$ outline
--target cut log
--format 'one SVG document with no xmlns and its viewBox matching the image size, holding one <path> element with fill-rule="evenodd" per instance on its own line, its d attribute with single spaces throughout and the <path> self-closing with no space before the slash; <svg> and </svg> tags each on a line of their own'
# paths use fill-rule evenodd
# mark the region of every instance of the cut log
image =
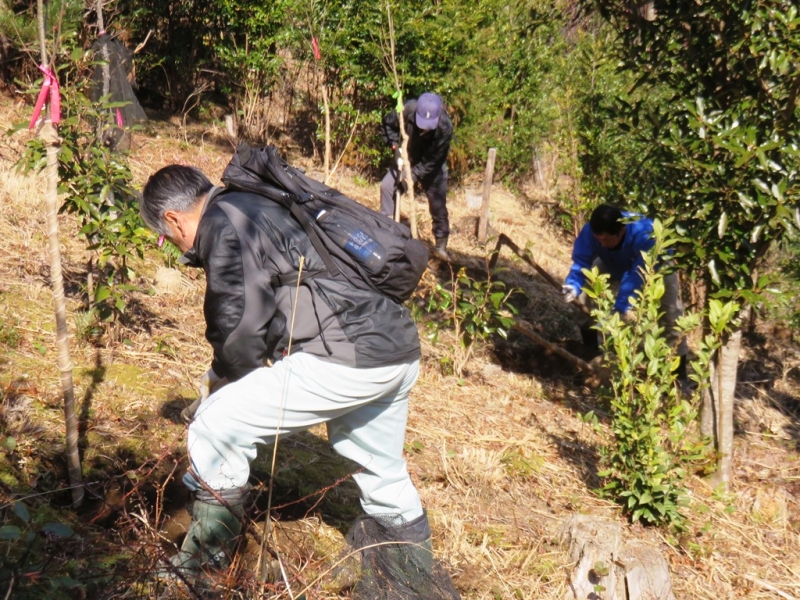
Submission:
<svg viewBox="0 0 800 600">
<path fill-rule="evenodd" d="M 627 594 L 624 598 L 628 600 L 674 600 L 667 561 L 656 549 L 637 541 L 629 541 L 620 550 L 618 558 L 618 569 L 624 573 L 625 587 Z"/>
</svg>

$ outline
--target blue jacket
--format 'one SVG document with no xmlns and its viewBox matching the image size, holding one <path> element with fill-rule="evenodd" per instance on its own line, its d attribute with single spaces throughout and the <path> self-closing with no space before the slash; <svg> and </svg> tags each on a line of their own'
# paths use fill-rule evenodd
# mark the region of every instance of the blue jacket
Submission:
<svg viewBox="0 0 800 600">
<path fill-rule="evenodd" d="M 574 243 L 572 256 L 573 264 L 564 284 L 571 286 L 580 291 L 587 280 L 581 269 L 591 269 L 595 260 L 599 258 L 603 265 L 600 270 L 609 274 L 612 282 L 620 282 L 614 309 L 623 314 L 630 308 L 630 299 L 643 283 L 641 269 L 644 265 L 642 254 L 653 247 L 655 241 L 652 237 L 653 223 L 650 218 L 642 218 L 626 224 L 626 234 L 619 249 L 610 250 L 603 248 L 595 238 L 588 223 L 584 226 Z M 638 216 L 634 213 L 623 212 L 623 217 L 630 218 Z"/>
</svg>

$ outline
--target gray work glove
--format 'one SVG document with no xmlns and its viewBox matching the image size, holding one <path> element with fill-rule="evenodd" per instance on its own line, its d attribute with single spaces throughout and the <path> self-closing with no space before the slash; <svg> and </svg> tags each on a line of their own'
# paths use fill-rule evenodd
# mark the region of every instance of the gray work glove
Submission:
<svg viewBox="0 0 800 600">
<path fill-rule="evenodd" d="M 214 371 L 212 367 L 202 376 L 199 388 L 201 401 L 205 400 L 213 393 L 228 383 L 227 379 L 219 377 Z"/>
<path fill-rule="evenodd" d="M 208 399 L 209 396 L 229 382 L 226 378 L 220 378 L 211 368 L 202 376 L 199 388 L 199 395 L 198 399 L 184 409 L 181 413 L 181 419 L 188 425 L 193 419 L 195 414 L 201 403 Z"/>
<path fill-rule="evenodd" d="M 565 303 L 570 303 L 574 301 L 579 296 L 579 292 L 571 285 L 562 285 L 562 298 Z"/>
</svg>

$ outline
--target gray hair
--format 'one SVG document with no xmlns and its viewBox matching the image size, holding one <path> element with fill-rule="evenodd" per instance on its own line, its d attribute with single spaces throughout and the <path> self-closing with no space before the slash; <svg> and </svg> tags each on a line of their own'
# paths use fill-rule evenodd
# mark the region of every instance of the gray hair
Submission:
<svg viewBox="0 0 800 600">
<path fill-rule="evenodd" d="M 164 218 L 165 211 L 171 210 L 181 213 L 190 212 L 213 186 L 201 170 L 194 167 L 179 165 L 170 165 L 161 169 L 151 176 L 143 188 L 140 204 L 140 213 L 145 223 L 158 234 L 167 236 L 170 232 Z"/>
</svg>

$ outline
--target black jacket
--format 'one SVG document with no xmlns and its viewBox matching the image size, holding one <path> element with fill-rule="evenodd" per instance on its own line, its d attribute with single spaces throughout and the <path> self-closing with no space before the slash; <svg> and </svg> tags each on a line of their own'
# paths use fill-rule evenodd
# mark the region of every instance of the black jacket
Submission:
<svg viewBox="0 0 800 600">
<path fill-rule="evenodd" d="M 409 138 L 408 147 L 408 154 L 412 167 L 412 174 L 414 181 L 431 179 L 440 171 L 445 164 L 453 134 L 453 126 L 449 117 L 442 109 L 436 130 L 424 136 L 416 125 L 415 119 L 417 100 L 412 99 L 405 102 L 403 113 L 406 132 Z M 393 111 L 383 117 L 382 126 L 382 137 L 388 145 L 400 147 L 401 143 L 399 120 L 397 112 Z"/>
<path fill-rule="evenodd" d="M 207 338 L 214 350 L 212 367 L 219 376 L 234 380 L 263 365 L 267 359 L 280 360 L 288 346 L 293 303 L 298 296 L 291 352 L 307 352 L 326 360 L 355 367 L 376 367 L 407 363 L 420 358 L 418 331 L 407 309 L 379 293 L 358 289 L 345 281 L 319 277 L 308 279 L 296 290 L 295 286 L 271 287 L 271 276 L 297 272 L 301 255 L 305 257 L 304 270 L 324 270 L 324 265 L 302 228 L 285 208 L 259 195 L 243 192 L 214 189 L 210 194 L 199 224 L 193 248 L 184 255 L 182 262 L 205 270 L 207 285 L 204 304 Z"/>
</svg>

